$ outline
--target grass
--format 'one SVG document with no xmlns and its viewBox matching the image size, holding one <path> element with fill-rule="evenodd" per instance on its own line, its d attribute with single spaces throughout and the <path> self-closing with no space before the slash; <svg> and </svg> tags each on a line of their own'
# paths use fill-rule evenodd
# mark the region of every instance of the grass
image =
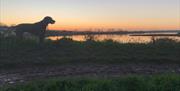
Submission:
<svg viewBox="0 0 180 91">
<path fill-rule="evenodd" d="M 33 81 L 22 85 L 23 84 L 21 84 L 14 86 L 7 86 L 0 89 L 0 91 L 180 91 L 180 76 L 178 75 L 174 75 L 170 74 L 172 75 L 163 75 L 145 76 L 130 76 L 114 78 L 56 78 L 52 79 L 44 80 Z"/>
<path fill-rule="evenodd" d="M 134 63 L 154 63 L 158 64 L 165 63 L 169 64 L 180 63 L 180 56 L 179 58 L 180 50 L 180 43 L 170 39 L 162 39 L 156 40 L 151 43 L 142 44 L 134 43 L 118 43 L 111 40 L 107 40 L 99 42 L 91 39 L 91 38 L 84 42 L 73 41 L 72 39 L 66 38 L 61 39 L 56 41 L 46 40 L 43 45 L 39 45 L 36 40 L 23 39 L 9 38 L 0 38 L 0 69 L 12 69 L 18 67 L 24 68 L 30 66 L 30 67 L 35 66 L 48 66 L 70 64 L 90 63 L 99 64 L 111 64 Z M 12 86 L 5 86 L 0 89 L 0 91 L 180 91 L 180 75 L 170 74 L 172 75 L 163 75 L 143 76 L 137 75 L 139 76 L 131 76 L 112 78 L 100 78 L 96 77 L 90 78 L 87 77 L 83 78 L 78 78 L 74 77 L 68 78 L 58 78 L 34 81 L 29 82 L 24 84 L 19 84 Z"/>
<path fill-rule="evenodd" d="M 4 39 L 0 39 L 0 44 L 1 42 L 0 49 L 0 68 L 11 68 L 19 66 L 30 66 L 35 65 L 33 66 L 44 65 L 59 65 L 63 64 L 82 63 L 95 63 L 106 64 L 131 63 L 135 63 L 139 62 L 146 63 L 180 63 L 180 56 L 179 58 L 180 50 L 180 43 L 169 39 L 161 39 L 157 40 L 152 43 L 143 44 L 133 43 L 125 43 L 127 44 L 119 43 L 115 42 L 111 40 L 106 40 L 101 42 L 90 40 L 84 41 L 86 42 L 81 42 L 73 41 L 72 39 L 64 38 L 60 40 L 56 41 L 54 41 L 46 40 L 45 44 L 41 47 L 35 40 L 31 40 L 25 39 L 21 40 L 13 38 L 6 38 Z"/>
</svg>

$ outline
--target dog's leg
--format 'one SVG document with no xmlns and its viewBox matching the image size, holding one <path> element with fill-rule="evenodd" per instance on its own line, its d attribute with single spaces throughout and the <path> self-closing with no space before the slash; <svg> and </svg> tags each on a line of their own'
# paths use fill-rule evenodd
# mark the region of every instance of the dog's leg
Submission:
<svg viewBox="0 0 180 91">
<path fill-rule="evenodd" d="M 45 33 L 46 32 L 42 32 L 39 36 L 39 43 L 42 44 L 44 43 Z"/>
</svg>

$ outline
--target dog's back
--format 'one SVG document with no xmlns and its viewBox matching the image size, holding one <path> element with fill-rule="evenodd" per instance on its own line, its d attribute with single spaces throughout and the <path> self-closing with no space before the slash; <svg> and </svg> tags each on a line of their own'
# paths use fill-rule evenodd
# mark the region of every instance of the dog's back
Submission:
<svg viewBox="0 0 180 91">
<path fill-rule="evenodd" d="M 16 26 L 15 27 L 15 32 L 21 34 L 25 33 L 23 32 L 28 32 L 35 35 L 39 35 L 40 32 L 42 32 L 42 28 L 36 24 L 32 24 L 24 23 L 25 24 L 20 24 Z"/>
</svg>

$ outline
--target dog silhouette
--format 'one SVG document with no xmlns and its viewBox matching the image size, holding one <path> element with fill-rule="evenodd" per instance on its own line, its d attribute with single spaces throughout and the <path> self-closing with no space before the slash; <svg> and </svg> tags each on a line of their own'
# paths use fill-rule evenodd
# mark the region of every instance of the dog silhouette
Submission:
<svg viewBox="0 0 180 91">
<path fill-rule="evenodd" d="M 15 28 L 15 32 L 17 37 L 22 38 L 23 38 L 23 34 L 26 32 L 36 36 L 39 38 L 39 42 L 42 43 L 44 41 L 46 29 L 49 23 L 50 24 L 54 24 L 55 22 L 56 21 L 51 18 L 52 17 L 46 16 L 44 19 L 39 22 L 38 22 L 31 24 L 26 23 L 17 25 L 17 26 L 12 27 Z"/>
</svg>

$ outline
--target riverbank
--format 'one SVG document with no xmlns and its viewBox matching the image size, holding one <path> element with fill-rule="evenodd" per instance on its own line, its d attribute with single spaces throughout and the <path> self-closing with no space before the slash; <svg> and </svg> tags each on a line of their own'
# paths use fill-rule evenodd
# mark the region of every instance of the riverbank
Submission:
<svg viewBox="0 0 180 91">
<path fill-rule="evenodd" d="M 151 43 L 122 43 L 114 42 L 111 40 L 107 40 L 99 42 L 91 40 L 88 40 L 84 42 L 73 41 L 73 40 L 67 38 L 63 38 L 63 39 L 55 41 L 47 40 L 45 44 L 41 45 L 39 45 L 36 41 L 32 40 L 21 40 L 11 39 L 1 40 L 1 44 L 2 44 L 0 48 L 1 52 L 0 59 L 1 57 L 0 64 L 0 68 L 3 69 L 9 68 L 8 69 L 19 67 L 44 66 L 53 65 L 71 64 L 86 63 L 108 64 L 134 63 L 151 63 L 162 64 L 160 63 L 167 64 L 179 64 L 180 62 L 180 56 L 179 58 L 180 50 L 180 43 L 173 40 L 167 39 L 162 39 L 156 40 Z"/>
<path fill-rule="evenodd" d="M 180 50 L 180 43 L 176 41 L 169 39 L 159 39 L 149 43 L 121 43 L 115 42 L 111 40 L 99 41 L 100 42 L 90 39 L 84 42 L 73 41 L 73 40 L 68 38 L 64 38 L 60 40 L 55 41 L 47 40 L 43 45 L 39 45 L 36 40 L 29 40 L 27 39 L 23 40 L 8 38 L 6 39 L 1 39 L 1 44 L 0 48 L 1 52 L 0 59 L 0 84 L 3 89 L 7 86 L 15 85 L 14 91 L 18 91 L 20 89 L 24 89 L 21 91 L 25 91 L 32 87 L 33 89 L 28 91 L 36 91 L 34 88 L 40 84 L 38 82 L 36 85 L 29 84 L 27 83 L 31 82 L 34 84 L 34 80 L 41 80 L 45 81 L 44 85 L 49 84 L 52 89 L 54 85 L 48 81 L 46 83 L 46 79 L 52 79 L 62 77 L 67 77 L 71 78 L 78 77 L 84 77 L 97 78 L 95 77 L 104 78 L 109 78 L 108 81 L 115 77 L 130 76 L 136 75 L 139 76 L 143 75 L 144 76 L 157 75 L 174 74 L 176 75 L 175 79 L 173 78 L 175 82 L 180 82 L 176 77 L 178 77 L 180 73 L 180 56 L 179 58 Z M 167 76 L 163 81 L 169 81 Z M 121 84 L 125 84 L 127 80 L 123 80 L 125 81 Z M 179 89 L 178 87 L 176 88 L 169 88 L 172 89 Z M 91 90 L 94 91 L 102 91 L 100 90 Z M 171 84 L 171 82 L 167 82 L 167 84 Z M 136 90 L 141 91 L 137 87 Z M 100 82 L 104 80 L 97 80 Z M 101 83 L 96 86 L 102 85 Z M 10 91 L 8 90 L 1 90 L 4 91 Z M 159 80 L 156 82 L 162 82 Z M 167 91 L 162 89 L 161 91 Z M 20 84 L 20 86 L 15 86 Z M 22 84 L 27 84 L 26 86 Z M 55 89 L 51 91 L 56 91 Z M 73 91 L 78 91 L 77 89 Z"/>
</svg>

